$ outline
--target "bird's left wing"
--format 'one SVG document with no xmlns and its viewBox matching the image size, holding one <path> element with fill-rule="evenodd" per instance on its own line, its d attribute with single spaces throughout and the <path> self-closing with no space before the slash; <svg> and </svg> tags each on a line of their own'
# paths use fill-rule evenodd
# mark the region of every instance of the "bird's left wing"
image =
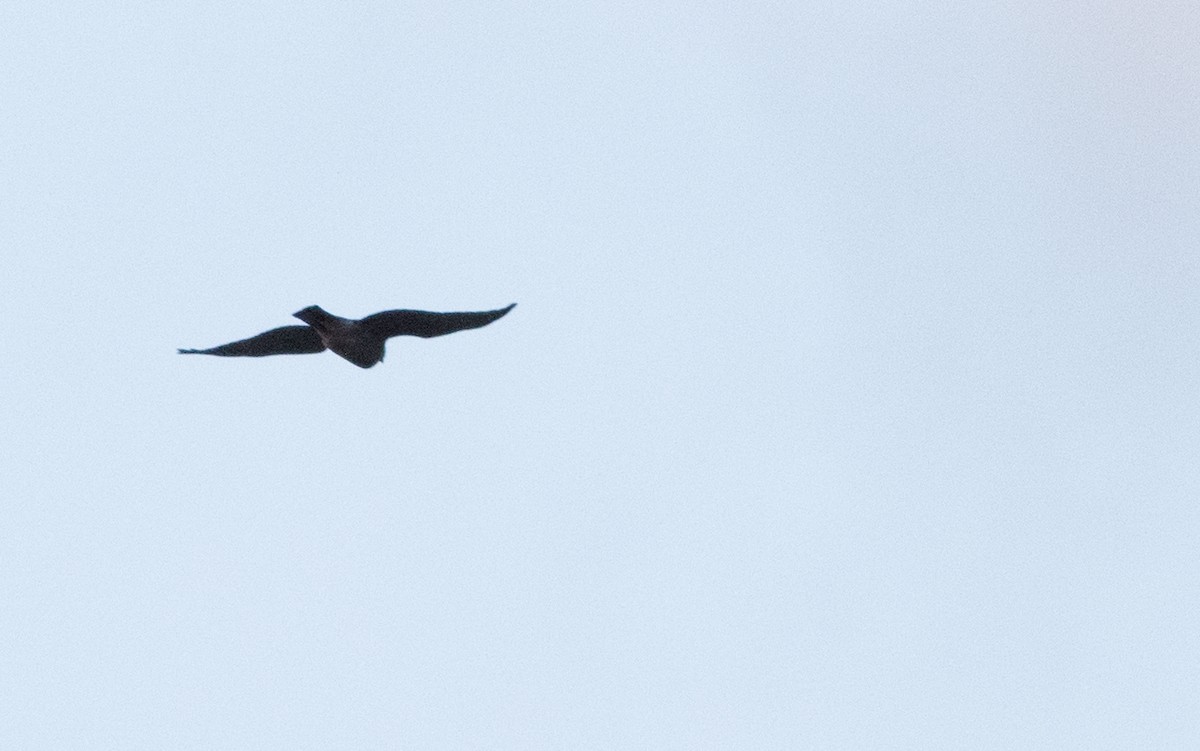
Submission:
<svg viewBox="0 0 1200 751">
<path fill-rule="evenodd" d="M 408 335 L 429 338 L 484 326 L 502 317 L 515 307 L 515 303 L 501 309 L 478 312 L 433 312 L 414 310 L 394 310 L 377 313 L 363 318 L 360 323 L 373 335 L 385 338 L 403 335 Z"/>
<path fill-rule="evenodd" d="M 325 347 L 316 331 L 310 327 L 306 326 L 286 326 L 270 330 L 253 337 L 206 349 L 179 349 L 179 354 L 206 354 L 222 356 L 237 356 L 258 357 L 274 355 L 320 353 Z"/>
</svg>

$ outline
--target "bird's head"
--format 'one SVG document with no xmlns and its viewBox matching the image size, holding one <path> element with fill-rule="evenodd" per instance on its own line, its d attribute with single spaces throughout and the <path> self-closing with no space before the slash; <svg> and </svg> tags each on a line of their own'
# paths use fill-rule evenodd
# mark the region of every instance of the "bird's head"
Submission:
<svg viewBox="0 0 1200 751">
<path fill-rule="evenodd" d="M 293 316 L 310 325 L 313 325 L 320 321 L 327 319 L 330 315 L 320 307 L 316 305 L 311 305 L 293 314 Z"/>
</svg>

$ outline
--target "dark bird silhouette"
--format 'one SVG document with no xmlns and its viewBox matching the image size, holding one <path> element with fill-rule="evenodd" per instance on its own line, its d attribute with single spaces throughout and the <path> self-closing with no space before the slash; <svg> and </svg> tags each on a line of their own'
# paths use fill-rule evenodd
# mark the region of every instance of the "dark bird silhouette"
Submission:
<svg viewBox="0 0 1200 751">
<path fill-rule="evenodd" d="M 344 318 L 330 314 L 318 306 L 309 306 L 295 313 L 306 325 L 279 327 L 249 338 L 206 349 L 178 349 L 179 354 L 205 354 L 230 357 L 258 357 L 274 355 L 318 353 L 327 349 L 361 368 L 369 368 L 384 359 L 386 339 L 404 335 L 430 338 L 487 325 L 507 314 L 517 304 L 513 303 L 502 309 L 479 312 L 433 312 L 414 310 L 393 310 L 377 313 L 358 320 Z"/>
</svg>

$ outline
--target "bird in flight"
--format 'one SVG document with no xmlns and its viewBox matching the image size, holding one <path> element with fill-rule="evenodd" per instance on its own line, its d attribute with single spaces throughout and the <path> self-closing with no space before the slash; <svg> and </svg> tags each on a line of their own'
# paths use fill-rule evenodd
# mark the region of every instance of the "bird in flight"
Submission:
<svg viewBox="0 0 1200 751">
<path fill-rule="evenodd" d="M 317 353 L 328 349 L 357 366 L 366 369 L 383 360 L 386 340 L 391 337 L 405 335 L 430 338 L 487 325 L 507 314 L 517 304 L 513 303 L 502 309 L 479 312 L 433 312 L 414 310 L 389 310 L 355 320 L 335 316 L 314 305 L 296 312 L 294 316 L 307 324 L 279 327 L 249 338 L 205 349 L 178 349 L 179 354 L 205 354 L 229 357 L 259 357 L 272 355 Z"/>
</svg>

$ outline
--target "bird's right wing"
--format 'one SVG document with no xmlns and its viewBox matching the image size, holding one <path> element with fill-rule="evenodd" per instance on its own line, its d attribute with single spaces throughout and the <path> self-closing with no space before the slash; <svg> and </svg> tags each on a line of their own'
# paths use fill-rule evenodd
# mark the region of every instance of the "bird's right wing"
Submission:
<svg viewBox="0 0 1200 751">
<path fill-rule="evenodd" d="M 223 356 L 237 356 L 258 357 L 274 355 L 319 353 L 326 348 L 316 331 L 305 324 L 304 326 L 286 326 L 270 330 L 256 336 L 206 349 L 179 349 L 179 354 L 205 354 Z"/>
<path fill-rule="evenodd" d="M 395 336 L 408 335 L 426 338 L 441 336 L 463 330 L 485 326 L 505 315 L 514 307 L 515 303 L 502 309 L 478 312 L 434 312 L 414 310 L 394 310 L 377 313 L 366 317 L 361 320 L 362 325 L 374 335 L 386 338 Z"/>
</svg>

